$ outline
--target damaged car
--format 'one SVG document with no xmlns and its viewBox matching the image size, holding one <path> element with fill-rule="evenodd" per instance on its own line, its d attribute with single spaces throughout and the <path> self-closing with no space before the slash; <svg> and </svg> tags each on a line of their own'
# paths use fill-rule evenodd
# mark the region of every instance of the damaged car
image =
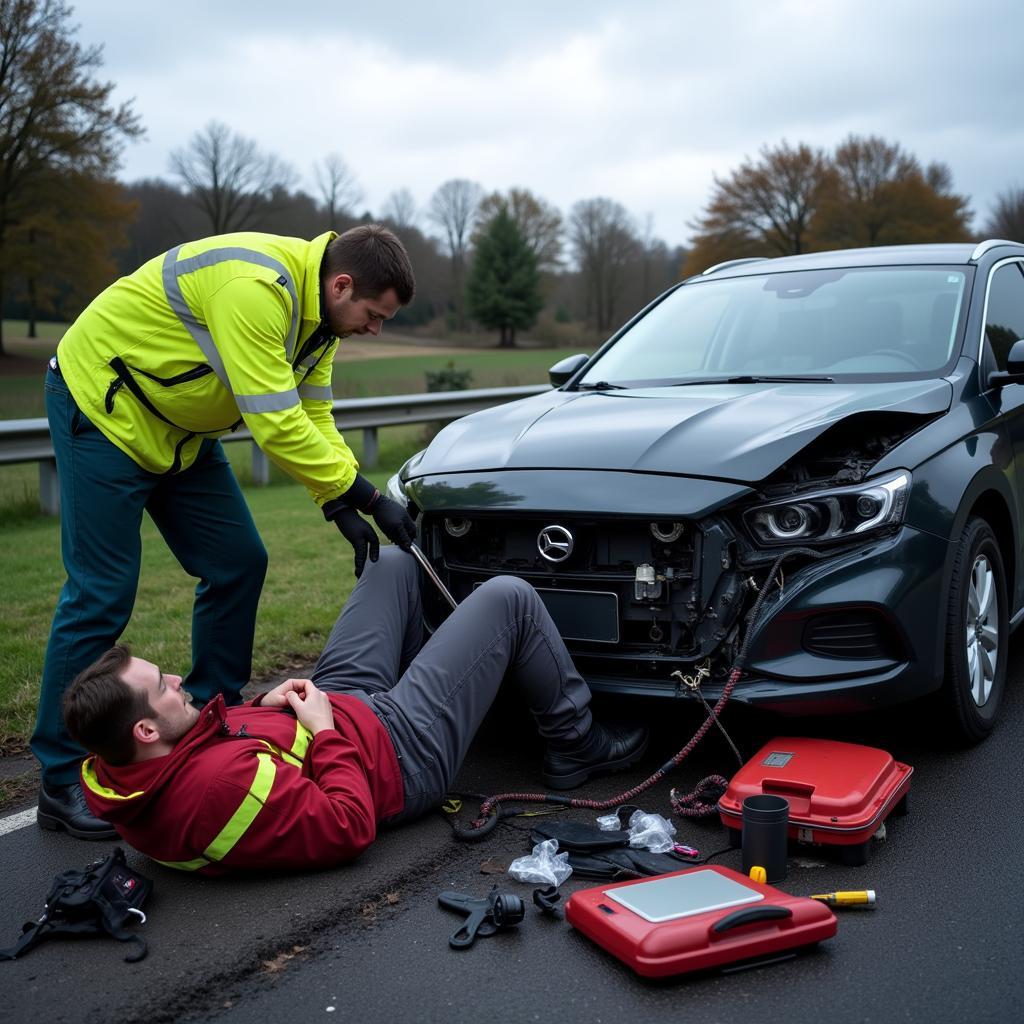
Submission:
<svg viewBox="0 0 1024 1024">
<path fill-rule="evenodd" d="M 389 482 L 388 491 L 417 517 L 421 548 L 458 601 L 496 573 L 520 576 L 539 591 L 580 669 L 595 690 L 683 698 L 719 696 L 742 647 L 746 657 L 731 699 L 785 714 L 860 712 L 925 697 L 959 742 L 978 742 L 993 728 L 1005 685 L 1008 635 L 1024 614 L 1024 572 L 1020 570 L 1024 414 L 1024 245 L 992 239 L 981 244 L 882 247 L 723 263 L 676 285 L 639 313 L 594 354 L 569 357 L 550 369 L 552 390 L 462 418 L 446 427 Z M 429 584 L 423 590 L 428 625 L 437 625 L 449 610 Z"/>
</svg>

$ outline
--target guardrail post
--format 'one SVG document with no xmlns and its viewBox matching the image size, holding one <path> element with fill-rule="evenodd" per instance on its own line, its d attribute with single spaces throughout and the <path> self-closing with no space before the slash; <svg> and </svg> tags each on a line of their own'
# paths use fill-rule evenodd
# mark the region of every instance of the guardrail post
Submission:
<svg viewBox="0 0 1024 1024">
<path fill-rule="evenodd" d="M 376 427 L 368 427 L 363 429 L 363 457 L 360 461 L 361 468 L 372 469 L 377 467 L 379 456 L 379 451 L 378 432 Z"/>
<path fill-rule="evenodd" d="M 39 460 L 39 497 L 41 510 L 46 514 L 52 516 L 58 516 L 60 509 L 59 485 L 55 458 Z"/>
<path fill-rule="evenodd" d="M 252 481 L 254 485 L 263 486 L 269 484 L 270 474 L 270 463 L 268 458 L 259 445 L 254 442 L 252 444 Z"/>
</svg>

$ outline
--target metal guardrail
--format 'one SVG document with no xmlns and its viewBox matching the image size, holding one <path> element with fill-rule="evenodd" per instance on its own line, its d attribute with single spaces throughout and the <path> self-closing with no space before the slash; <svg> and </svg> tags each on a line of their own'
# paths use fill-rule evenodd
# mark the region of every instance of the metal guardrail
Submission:
<svg viewBox="0 0 1024 1024">
<path fill-rule="evenodd" d="M 549 385 L 528 385 L 524 386 L 353 399 L 338 399 L 333 404 L 333 416 L 340 431 L 363 430 L 363 449 L 362 468 L 373 468 L 377 464 L 379 448 L 377 430 L 382 427 L 453 419 L 494 406 L 549 391 Z M 0 465 L 35 462 L 39 464 L 40 506 L 47 515 L 59 514 L 59 492 L 53 448 L 46 418 L 0 420 Z M 252 472 L 254 484 L 263 485 L 269 482 L 270 463 L 263 451 L 253 442 L 251 434 L 245 427 L 219 438 L 224 444 L 249 440 L 252 444 Z"/>
</svg>

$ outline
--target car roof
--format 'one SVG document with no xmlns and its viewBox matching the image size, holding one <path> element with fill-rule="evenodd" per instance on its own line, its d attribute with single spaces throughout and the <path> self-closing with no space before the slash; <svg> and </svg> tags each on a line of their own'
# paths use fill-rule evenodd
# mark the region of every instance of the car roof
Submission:
<svg viewBox="0 0 1024 1024">
<path fill-rule="evenodd" d="M 973 264 L 988 251 L 1002 250 L 1005 255 L 1024 254 L 1024 244 L 1000 239 L 994 239 L 979 243 L 928 244 L 868 247 L 820 252 L 766 259 L 735 260 L 713 266 L 691 279 L 753 276 L 787 271 L 876 266 Z"/>
</svg>

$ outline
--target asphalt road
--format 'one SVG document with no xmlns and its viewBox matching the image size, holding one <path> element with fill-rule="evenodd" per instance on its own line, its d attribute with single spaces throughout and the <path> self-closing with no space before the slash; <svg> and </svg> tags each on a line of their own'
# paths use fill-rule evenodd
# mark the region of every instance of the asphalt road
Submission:
<svg viewBox="0 0 1024 1024">
<path fill-rule="evenodd" d="M 385 834 L 359 862 L 333 872 L 212 881 L 168 871 L 133 853 L 130 861 L 156 882 L 145 929 L 151 953 L 141 964 L 125 964 L 121 946 L 104 939 L 50 941 L 19 962 L 0 964 L 0 1021 L 158 1022 L 175 1020 L 544 1021 L 558 1019 L 631 1022 L 784 1020 L 788 1022 L 1005 1021 L 1024 1018 L 1024 926 L 1017 861 L 1024 834 L 1019 742 L 1024 724 L 1024 637 L 1018 636 L 1011 647 L 1011 684 L 999 728 L 987 742 L 973 750 L 949 752 L 936 745 L 927 717 L 920 710 L 876 720 L 770 721 L 729 707 L 724 721 L 746 757 L 771 736 L 796 732 L 880 745 L 915 767 L 909 816 L 893 820 L 866 867 L 848 868 L 816 850 L 791 851 L 785 891 L 800 893 L 871 887 L 879 892 L 876 911 L 841 911 L 837 936 L 795 960 L 747 971 L 656 983 L 642 981 L 563 922 L 543 917 L 528 903 L 532 886 L 480 871 L 485 862 L 504 863 L 528 851 L 523 820 L 506 823 L 480 845 L 457 845 L 439 815 Z M 86 844 L 30 826 L 0 836 L 3 871 L 0 944 L 12 943 L 23 921 L 37 914 L 53 874 L 104 853 L 111 844 Z M 507 699 L 494 710 L 459 780 L 463 789 L 482 792 L 538 788 L 540 749 L 524 720 Z M 483 896 L 494 883 L 528 900 L 523 924 L 456 953 L 446 943 L 460 919 L 436 905 L 436 894 L 445 888 Z M 714 770 L 729 775 L 735 762 L 714 731 L 672 777 L 635 802 L 667 815 L 669 783 L 685 789 Z M 688 739 L 699 720 L 695 712 L 633 704 L 605 709 L 647 711 L 659 722 L 644 769 L 652 770 Z M 721 828 L 714 822 L 679 822 L 679 839 L 709 853 L 724 846 Z M 632 775 L 593 782 L 586 795 L 608 798 L 635 780 Z M 562 887 L 563 895 L 595 883 L 570 879 Z M 739 868 L 739 852 L 731 851 L 715 862 Z"/>
</svg>

